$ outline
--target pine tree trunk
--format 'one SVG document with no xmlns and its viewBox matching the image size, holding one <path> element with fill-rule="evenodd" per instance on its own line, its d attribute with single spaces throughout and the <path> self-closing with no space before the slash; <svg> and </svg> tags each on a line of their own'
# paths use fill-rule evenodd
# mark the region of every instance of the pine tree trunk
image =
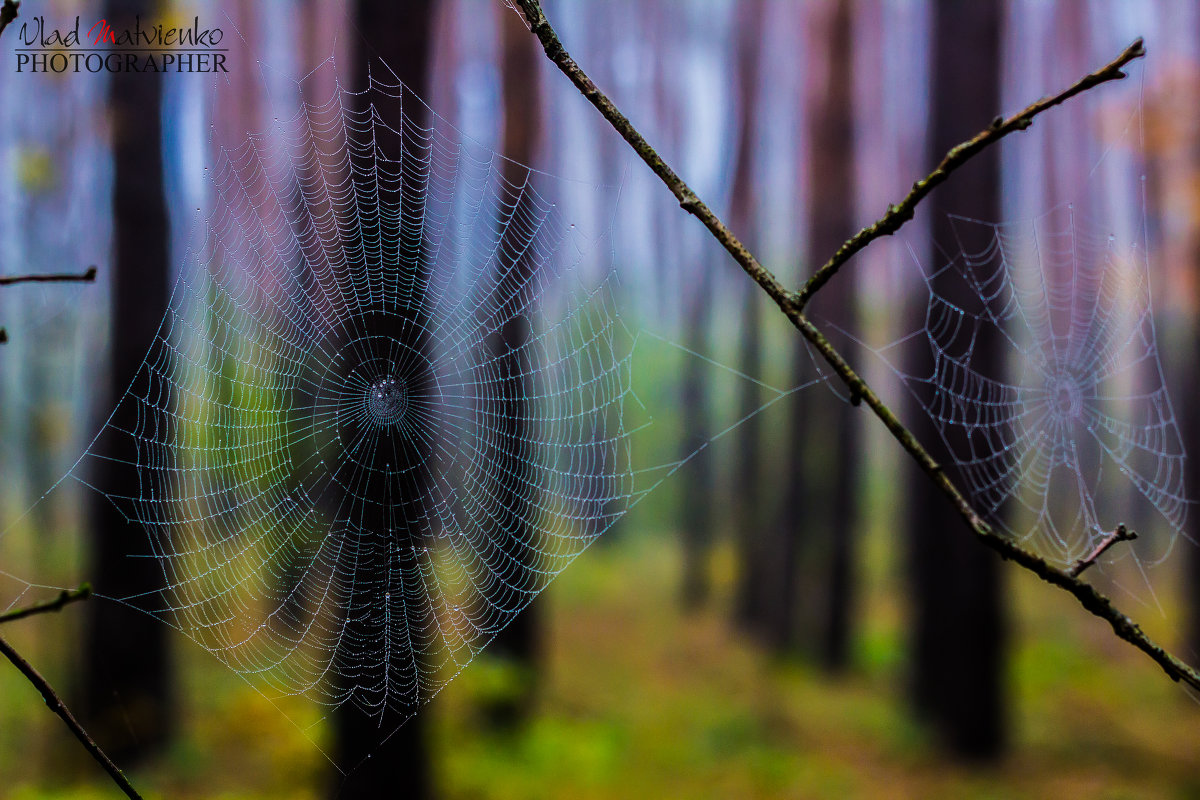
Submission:
<svg viewBox="0 0 1200 800">
<path fill-rule="evenodd" d="M 736 617 L 742 628 L 759 631 L 768 610 L 769 600 L 764 591 L 764 579 L 770 556 L 764 531 L 765 515 L 762 510 L 762 428 L 759 414 L 763 401 L 760 384 L 747 380 L 742 382 L 739 397 L 739 418 L 747 418 L 739 430 L 734 515 L 741 571 L 737 588 Z M 754 162 L 759 136 L 757 97 L 761 75 L 761 44 L 765 13 L 764 2 L 752 0 L 737 17 L 740 25 L 737 52 L 741 114 L 740 132 L 735 158 L 731 210 L 731 226 L 744 241 L 752 242 L 755 223 Z M 741 335 L 738 352 L 738 369 L 750 376 L 761 376 L 763 363 L 762 304 L 759 288 L 744 281 L 741 285 Z"/>
<path fill-rule="evenodd" d="M 812 654 L 823 667 L 837 673 L 848 665 L 856 504 L 858 484 L 858 431 L 861 415 L 855 407 L 820 396 L 811 399 L 803 395 L 794 401 L 782 506 L 776 523 L 768 643 L 777 650 L 799 650 Z M 852 98 L 853 29 L 849 1 L 805 8 L 803 20 L 811 29 L 813 68 L 812 92 L 805 107 L 810 140 L 806 167 L 810 231 L 804 260 L 811 270 L 821 264 L 854 232 L 854 118 Z M 856 344 L 833 327 L 856 330 L 853 272 L 840 276 L 823 288 L 812 306 L 819 316 L 832 322 L 827 335 L 853 361 Z M 816 375 L 808 352 L 801 342 L 795 351 L 792 382 L 798 385 Z M 807 510 L 801 516 L 795 512 L 798 506 Z"/>
<path fill-rule="evenodd" d="M 1200 546 L 1185 546 L 1185 592 L 1186 614 L 1184 638 L 1188 660 L 1193 666 L 1200 665 Z M 1190 499 L 1200 498 L 1200 428 L 1200 403 L 1186 402 L 1179 408 L 1181 433 L 1184 450 L 1189 459 L 1184 468 L 1185 494 Z M 1182 386 L 1194 387 L 1200 379 L 1200 361 L 1196 356 L 1200 349 L 1200 281 L 1193 280 L 1191 293 L 1183 305 L 1187 312 L 1187 335 L 1194 345 L 1183 351 L 1184 357 L 1178 360 L 1183 379 Z M 1200 218 L 1200 195 L 1192 190 L 1190 213 L 1193 222 L 1189 229 L 1188 250 L 1190 269 L 1200 272 L 1200 226 L 1195 221 Z M 1191 135 L 1187 155 L 1187 174 L 1193 181 L 1200 172 L 1200 128 L 1189 126 Z M 1193 543 L 1200 542 L 1200 513 L 1191 508 L 1187 517 L 1187 533 Z M 1200 91 L 1194 86 L 1190 98 L 1196 99 Z M 1200 30 L 1193 28 L 1193 35 L 1200 34 Z"/>
<path fill-rule="evenodd" d="M 390 704 L 370 715 L 350 699 L 334 711 L 335 761 L 350 773 L 337 779 L 330 794 L 344 800 L 402 796 L 419 800 L 433 795 L 426 717 L 420 713 L 405 722 L 405 710 Z M 368 86 L 368 73 L 391 85 L 398 78 L 408 90 L 420 94 L 426 93 L 436 5 L 432 0 L 357 0 L 354 7 L 355 25 L 365 41 L 359 41 L 353 86 L 356 92 Z M 421 126 L 429 125 L 424 106 L 406 92 L 402 97 L 388 98 L 381 94 L 362 98 L 360 103 L 373 102 L 379 117 L 398 129 L 401 118 Z M 412 324 L 400 324 L 389 334 L 417 353 L 425 353 L 429 347 L 429 337 L 421 333 L 427 329 L 420 318 L 425 312 L 423 298 L 414 297 L 411 304 L 418 319 Z M 416 496 L 428 490 L 432 454 L 425 454 L 424 467 L 409 473 L 408 485 Z M 398 136 L 376 125 L 375 132 L 382 150 L 396 156 L 402 147 Z M 421 176 L 408 169 L 401 192 L 405 198 L 421 196 L 424 191 Z M 419 221 L 409 214 L 404 216 L 402 241 L 420 241 Z M 372 635 L 372 631 L 355 632 L 353 620 L 347 620 L 343 638 L 351 641 Z M 390 520 L 363 517 L 363 528 L 390 526 Z M 400 671 L 412 668 L 396 653 L 390 653 Z M 423 252 L 418 256 L 416 270 L 428 269 Z M 382 570 L 392 568 L 383 563 L 376 568 Z M 388 71 L 378 72 L 385 63 Z"/>
<path fill-rule="evenodd" d="M 977 545 L 957 514 L 924 474 L 910 471 L 910 558 L 913 598 L 913 693 L 917 712 L 930 721 L 951 753 L 970 760 L 998 757 L 1005 744 L 1004 679 L 1006 627 L 1001 598 L 999 559 L 990 551 Z M 987 125 L 1000 112 L 999 93 L 1000 12 L 997 0 L 968 3 L 940 2 L 934 7 L 931 163 L 936 163 L 950 147 Z M 947 212 L 987 221 L 1000 218 L 999 150 L 993 148 L 971 162 L 933 195 L 933 241 L 948 247 L 958 241 Z M 914 433 L 940 463 L 953 463 L 936 429 L 923 410 L 913 408 Z M 952 301 L 965 302 L 966 282 L 944 272 L 950 283 L 934 281 L 933 292 Z M 982 340 L 976 344 L 975 358 L 984 361 L 997 359 L 997 344 Z M 929 354 L 909 368 L 910 374 L 930 374 Z M 936 255 L 933 267 L 942 267 L 944 257 Z M 924 305 L 916 312 L 924 324 Z"/>
<path fill-rule="evenodd" d="M 683 554 L 681 597 L 684 608 L 695 609 L 708 600 L 710 592 L 708 562 L 713 536 L 713 506 L 711 500 L 714 487 L 713 464 L 707 443 L 710 417 L 709 400 L 703 360 L 692 357 L 685 360 L 681 382 L 681 414 L 683 422 L 680 458 L 692 458 L 685 469 L 680 516 Z M 708 332 L 712 314 L 712 279 L 710 266 L 704 262 L 694 265 L 700 272 L 700 279 L 693 285 L 684 289 L 684 346 L 696 353 L 708 351 Z"/>
<path fill-rule="evenodd" d="M 500 528 L 496 538 L 508 543 L 537 542 L 536 532 L 530 527 L 531 507 L 535 504 L 536 480 L 522 459 L 524 444 L 535 432 L 526 430 L 526 420 L 533 416 L 528 408 L 535 387 L 528 385 L 519 351 L 531 333 L 531 321 L 524 315 L 516 315 L 505 323 L 489 343 L 500 375 L 504 376 L 501 391 L 503 412 L 498 422 L 499 444 L 494 456 Z M 528 174 L 523 167 L 535 159 L 541 124 L 538 73 L 540 62 L 536 42 L 514 14 L 502 13 L 500 21 L 503 121 L 501 154 L 512 161 L 503 162 L 502 179 L 511 186 L 522 186 Z M 508 661 L 516 672 L 516 684 L 511 694 L 493 700 L 487 714 L 499 726 L 510 726 L 528 717 L 536 685 L 542 624 L 542 601 L 536 600 L 526 607 L 490 642 L 488 653 Z M 501 283 L 501 295 L 516 294 L 531 278 L 535 266 L 529 256 L 516 256 Z M 521 194 L 511 218 L 514 225 L 500 245 L 500 253 L 516 254 L 525 249 L 519 239 L 519 221 L 532 215 L 528 194 Z M 522 567 L 531 572 L 537 569 L 539 554 L 534 543 L 521 554 Z M 500 268 L 509 266 L 509 257 L 504 257 Z"/>
<path fill-rule="evenodd" d="M 814 267 L 828 258 L 854 231 L 854 191 L 856 177 L 854 167 L 853 42 L 850 0 L 836 0 L 825 39 L 826 85 L 815 108 L 811 155 L 813 188 L 810 198 L 811 219 L 809 264 Z M 858 467 L 862 462 L 858 444 L 862 411 L 847 402 L 833 405 L 828 459 L 822 459 L 830 511 L 825 551 L 828 555 L 824 578 L 819 662 L 834 673 L 846 669 L 849 658 L 854 542 L 857 536 Z M 854 364 L 858 350 L 854 340 L 837 330 L 857 331 L 855 272 L 849 270 L 826 285 L 814 305 L 830 322 L 830 341 Z M 812 497 L 814 503 L 822 501 L 822 497 Z"/>
<path fill-rule="evenodd" d="M 111 408 L 133 381 L 153 340 L 169 299 L 169 227 L 164 194 L 161 131 L 162 79 L 157 73 L 116 75 L 109 83 L 114 169 L 113 222 L 112 358 L 106 403 Z M 167 635 L 170 629 L 157 619 L 115 602 L 88 603 L 79 711 L 84 725 L 110 756 L 122 765 L 131 765 L 163 748 L 174 729 Z M 90 506 L 93 530 L 89 575 L 98 593 L 119 597 L 135 597 L 161 588 L 162 572 L 152 553 L 149 537 L 137 522 L 130 522 L 106 496 L 96 495 Z M 130 467 L 111 470 L 104 488 L 115 496 L 138 497 L 155 490 L 138 482 L 138 445 L 131 435 L 117 438 L 112 458 Z M 151 3 L 112 1 L 104 12 L 113 29 L 133 28 L 135 14 L 150 15 Z M 154 421 L 140 419 L 137 404 L 121 404 L 109 425 L 120 430 L 153 429 Z"/>
</svg>

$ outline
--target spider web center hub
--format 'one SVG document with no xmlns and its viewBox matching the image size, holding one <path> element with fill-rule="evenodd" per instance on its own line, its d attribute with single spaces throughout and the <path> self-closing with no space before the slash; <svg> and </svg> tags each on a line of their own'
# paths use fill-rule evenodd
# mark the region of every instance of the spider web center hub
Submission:
<svg viewBox="0 0 1200 800">
<path fill-rule="evenodd" d="M 1059 374 L 1049 378 L 1046 388 L 1048 400 L 1052 414 L 1057 418 L 1065 420 L 1078 418 L 1083 410 L 1083 396 L 1081 388 L 1073 376 L 1066 374 Z"/>
<path fill-rule="evenodd" d="M 389 374 L 373 382 L 368 388 L 365 400 L 368 415 L 375 424 L 381 427 L 393 427 L 402 421 L 408 409 L 409 401 L 408 383 L 403 379 Z"/>
</svg>

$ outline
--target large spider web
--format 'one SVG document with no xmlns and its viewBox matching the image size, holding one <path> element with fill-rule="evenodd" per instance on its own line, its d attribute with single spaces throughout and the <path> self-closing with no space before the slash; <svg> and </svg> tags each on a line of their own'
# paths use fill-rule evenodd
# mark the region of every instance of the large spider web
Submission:
<svg viewBox="0 0 1200 800">
<path fill-rule="evenodd" d="M 996 526 L 1062 564 L 1082 559 L 1124 522 L 1155 543 L 1138 545 L 1138 557 L 1151 562 L 1164 558 L 1183 526 L 1188 506 L 1184 485 L 1184 450 L 1160 360 L 1153 315 L 1146 248 L 1139 234 L 1123 241 L 1083 209 L 1068 203 L 1030 220 L 996 224 L 952 216 L 959 249 L 922 276 L 928 293 L 922 329 L 880 350 L 934 424 L 951 455 L 975 508 Z M 928 371 L 906 372 L 904 354 L 915 348 L 928 350 Z"/>
<path fill-rule="evenodd" d="M 116 598 L 163 618 L 270 696 L 303 694 L 331 708 L 350 703 L 382 720 L 408 717 L 452 678 L 584 548 L 618 519 L 635 497 L 623 416 L 633 341 L 616 311 L 611 276 L 585 284 L 578 267 L 599 245 L 566 219 L 555 200 L 561 181 L 512 162 L 463 135 L 402 86 L 376 74 L 361 94 L 341 86 L 332 59 L 296 87 L 333 86 L 321 101 L 308 97 L 298 113 L 222 152 L 208 172 L 211 209 L 145 361 L 112 416 L 69 475 L 105 495 L 131 523 L 128 536 L 146 535 L 163 577 L 157 592 Z"/>
<path fill-rule="evenodd" d="M 299 81 L 271 71 L 272 124 L 232 146 L 216 146 L 228 133 L 209 127 L 214 161 L 206 168 L 192 241 L 161 324 L 135 377 L 79 460 L 33 507 L 75 484 L 105 496 L 129 524 L 99 535 L 124 536 L 127 554 L 153 559 L 157 585 L 149 591 L 101 596 L 150 614 L 180 631 L 270 700 L 303 695 L 330 713 L 347 704 L 378 720 L 380 742 L 443 688 L 584 549 L 701 452 L 756 414 L 824 380 L 822 376 L 782 389 L 673 341 L 671 308 L 635 309 L 637 320 L 652 316 L 666 335 L 627 322 L 609 247 L 617 187 L 557 178 L 513 161 L 456 129 L 377 62 L 367 90 L 348 90 L 332 57 Z M 701 359 L 711 391 L 732 395 L 732 384 L 751 380 L 773 395 L 759 409 L 735 421 L 713 414 L 713 432 L 679 458 L 658 460 L 678 416 L 673 394 L 655 384 L 639 396 L 632 388 L 634 372 L 661 374 L 681 359 Z M 61 588 L 71 565 L 22 576 L 20 543 L 37 534 L 29 510 L 0 529 L 13 561 L 0 564 L 4 608 L 28 602 L 43 588 Z"/>
</svg>

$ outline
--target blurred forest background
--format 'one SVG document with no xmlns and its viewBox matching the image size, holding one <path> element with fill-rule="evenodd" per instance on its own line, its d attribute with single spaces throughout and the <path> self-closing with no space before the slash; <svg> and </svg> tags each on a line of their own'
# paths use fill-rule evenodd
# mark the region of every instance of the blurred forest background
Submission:
<svg viewBox="0 0 1200 800">
<path fill-rule="evenodd" d="M 1013 797 L 1176 798 L 1200 796 L 1200 705 L 1068 598 L 982 549 L 877 423 L 822 386 L 788 394 L 818 376 L 797 335 L 544 57 L 518 15 L 499 0 L 153 3 L 23 2 L 19 20 L 144 16 L 225 29 L 231 72 L 214 89 L 209 78 L 15 74 L 15 27 L 0 38 L 0 274 L 100 268 L 96 285 L 12 286 L 0 292 L 0 506 L 0 577 L 33 575 L 51 585 L 145 581 L 144 564 L 103 533 L 112 508 L 76 487 L 37 501 L 74 464 L 130 380 L 157 328 L 205 195 L 203 169 L 216 149 L 269 126 L 271 93 L 333 55 L 346 65 L 371 50 L 441 114 L 483 145 L 582 186 L 620 185 L 620 203 L 588 212 L 613 221 L 612 260 L 625 291 L 623 315 L 664 345 L 633 366 L 638 397 L 669 412 L 639 443 L 657 464 L 690 459 L 549 587 L 502 637 L 395 737 L 354 796 L 463 798 L 604 797 Z M 857 258 L 813 305 L 869 380 L 899 405 L 904 396 L 891 371 L 860 342 L 886 343 L 922 326 L 926 295 L 917 269 L 954 245 L 946 213 L 986 220 L 1021 220 L 1088 193 L 1102 192 L 1112 225 L 1141 224 L 1144 198 L 1159 346 L 1189 452 L 1200 452 L 1200 410 L 1194 407 L 1200 254 L 1200 9 L 1190 2 L 847 0 L 546 0 L 546 12 L 574 56 L 674 167 L 784 281 L 794 286 L 854 231 L 875 219 L 955 143 L 1109 61 L 1139 35 L 1150 55 L 1130 80 L 1053 111 L 950 180 L 899 237 L 882 241 Z M 3 634 L 64 692 L 101 743 L 148 797 L 327 797 L 344 788 L 325 757 L 357 723 L 324 721 L 302 697 L 275 706 L 167 625 L 98 601 L 7 626 Z M 115 791 L 14 669 L 0 668 L 0 798 L 110 797 Z M 1186 540 L 1147 579 L 1133 559 L 1091 576 L 1185 658 L 1200 655 L 1200 556 Z M 1115 141 L 1108 119 L 1140 111 L 1116 179 L 1100 183 L 1096 166 Z M 903 416 L 928 443 L 937 437 L 912 407 Z"/>
</svg>

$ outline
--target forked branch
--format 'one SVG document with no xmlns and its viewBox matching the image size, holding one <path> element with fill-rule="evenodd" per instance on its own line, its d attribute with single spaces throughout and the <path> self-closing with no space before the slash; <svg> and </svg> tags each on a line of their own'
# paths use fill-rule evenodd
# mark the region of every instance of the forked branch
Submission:
<svg viewBox="0 0 1200 800">
<path fill-rule="evenodd" d="M 802 312 L 803 304 L 854 254 L 879 237 L 895 232 L 911 216 L 914 209 L 933 187 L 945 180 L 954 170 L 1005 135 L 1027 127 L 1036 115 L 1102 83 L 1124 77 L 1121 67 L 1145 53 L 1140 39 L 1132 43 L 1117 59 L 1058 94 L 1037 102 L 1015 116 L 997 121 L 978 136 L 951 151 L 936 171 L 919 183 L 898 206 L 893 206 L 885 217 L 851 239 L 817 274 L 825 273 L 819 282 L 809 282 L 799 292 L 789 293 L 663 159 L 570 56 L 547 19 L 537 0 L 514 0 L 548 57 L 597 109 L 671 191 L 683 208 L 698 218 L 744 270 L 765 291 L 856 397 L 866 404 L 949 500 L 982 543 L 1037 575 L 1041 579 L 1072 594 L 1086 610 L 1109 623 L 1116 635 L 1148 655 L 1167 675 L 1200 691 L 1200 674 L 1159 645 L 1109 600 L 1071 570 L 1059 568 L 990 527 L 917 439 Z"/>
<path fill-rule="evenodd" d="M 1119 542 L 1136 540 L 1137 536 L 1136 532 L 1127 529 L 1124 524 L 1119 524 L 1116 529 L 1104 539 L 1086 556 L 1078 561 L 1067 570 L 1069 576 L 1076 577 L 1097 561 L 1099 557 L 1109 550 L 1112 546 Z"/>
<path fill-rule="evenodd" d="M 951 174 L 985 149 L 1012 133 L 1027 129 L 1038 115 L 1100 84 L 1127 77 L 1122 67 L 1146 54 L 1140 37 L 1132 43 L 1114 60 L 1100 69 L 1086 76 L 1058 94 L 1040 99 L 1009 118 L 997 117 L 988 128 L 949 150 L 937 167 L 926 177 L 916 182 L 906 197 L 897 204 L 890 205 L 883 217 L 861 230 L 843 244 L 834 255 L 807 280 L 793 300 L 802 310 L 812 295 L 828 282 L 846 262 L 876 239 L 894 234 L 913 217 L 917 205 L 936 187 L 948 179 Z"/>
<path fill-rule="evenodd" d="M 775 276 L 761 264 L 749 250 L 674 171 L 577 64 L 564 48 L 536 0 L 513 0 L 519 7 L 532 31 L 540 41 L 549 59 L 554 62 L 672 192 L 682 208 L 698 218 L 746 272 L 782 308 L 790 302 L 789 294 Z"/>
</svg>

